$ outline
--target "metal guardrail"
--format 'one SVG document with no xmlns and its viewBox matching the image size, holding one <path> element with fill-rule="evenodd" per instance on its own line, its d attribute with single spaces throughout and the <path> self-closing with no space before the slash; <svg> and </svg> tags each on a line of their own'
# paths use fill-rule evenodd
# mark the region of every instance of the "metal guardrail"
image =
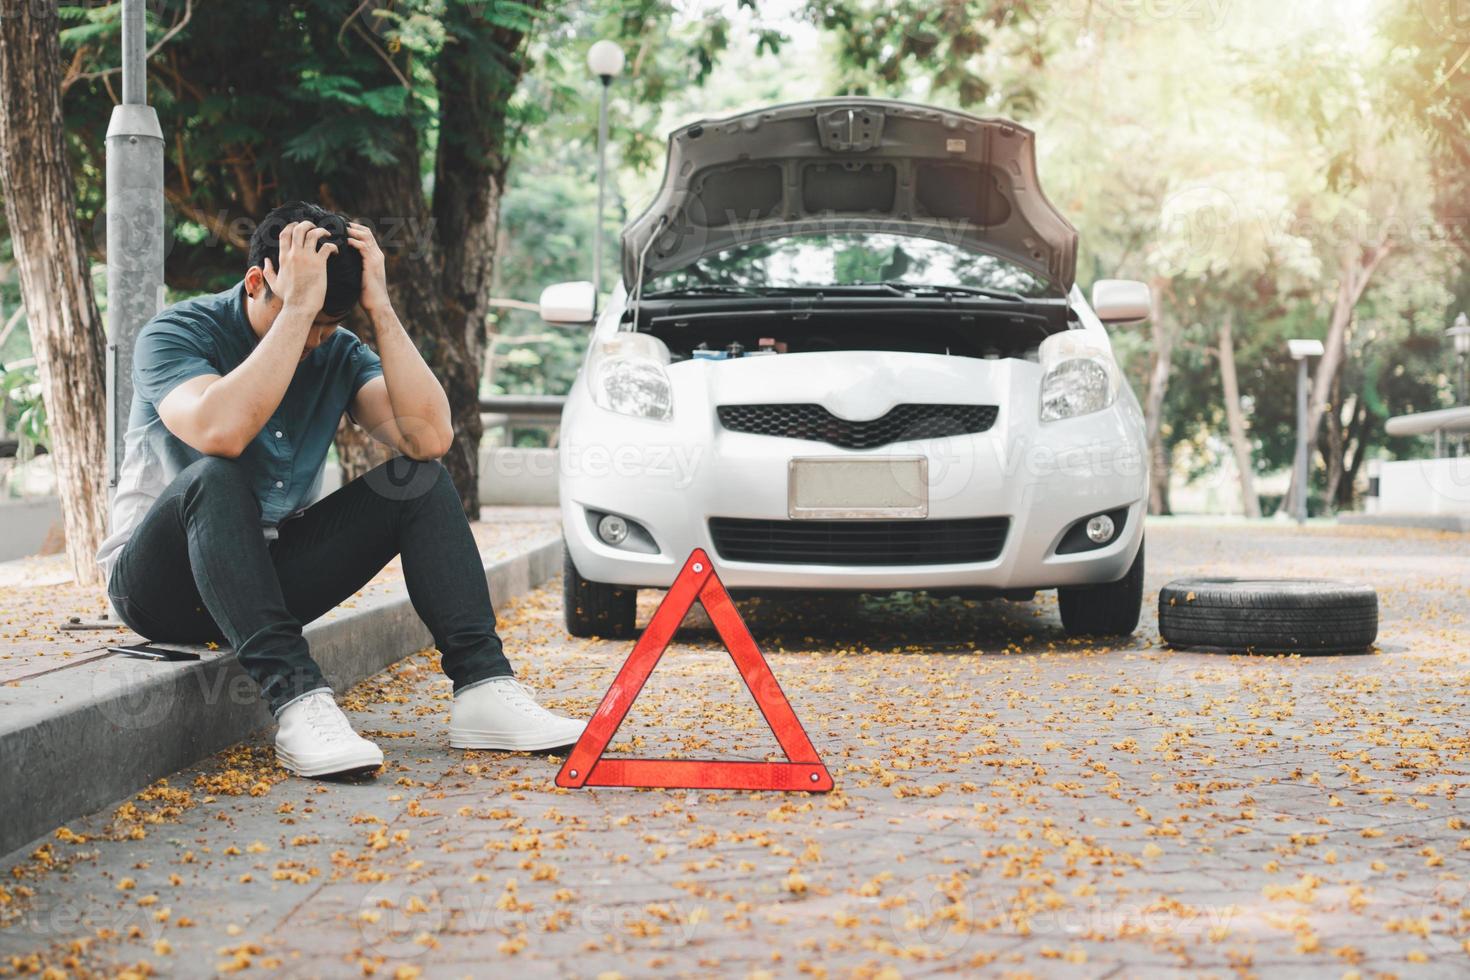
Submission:
<svg viewBox="0 0 1470 980">
<path fill-rule="evenodd" d="M 506 430 L 507 441 L 513 441 L 516 430 L 540 431 L 546 434 L 547 445 L 555 447 L 558 443 L 560 418 L 566 399 L 563 395 L 503 395 L 482 397 L 479 401 L 481 413 L 501 416 Z"/>
<path fill-rule="evenodd" d="M 18 439 L 10 438 L 0 438 L 0 459 L 10 459 L 19 457 L 20 444 Z M 34 455 L 43 455 L 49 452 L 45 445 L 37 445 L 33 447 Z"/>
<path fill-rule="evenodd" d="M 1446 455 L 1446 434 L 1458 435 L 1470 433 L 1470 407 L 1459 407 L 1390 418 L 1386 423 L 1385 430 L 1389 435 L 1399 437 L 1434 436 L 1436 445 L 1436 455 L 1442 457 Z"/>
<path fill-rule="evenodd" d="M 1439 433 L 1470 433 L 1470 407 L 1460 407 L 1396 417 L 1388 420 L 1385 427 L 1388 434 L 1394 436 L 1412 436 L 1433 435 Z"/>
<path fill-rule="evenodd" d="M 481 411 L 519 416 L 559 417 L 566 401 L 566 395 L 497 395 L 480 397 L 479 402 Z"/>
</svg>

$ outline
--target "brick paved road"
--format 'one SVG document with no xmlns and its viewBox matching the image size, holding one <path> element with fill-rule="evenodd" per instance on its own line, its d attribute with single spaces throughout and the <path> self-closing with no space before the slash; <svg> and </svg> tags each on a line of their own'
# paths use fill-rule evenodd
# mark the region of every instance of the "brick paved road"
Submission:
<svg viewBox="0 0 1470 980">
<path fill-rule="evenodd" d="M 1384 621 L 1376 654 L 1343 658 L 1228 658 L 1160 649 L 1152 613 L 1133 643 L 1105 650 L 1064 639 L 1051 595 L 1032 605 L 981 605 L 908 599 L 745 603 L 743 611 L 838 782 L 829 797 L 642 791 L 555 791 L 553 759 L 447 750 L 448 687 L 425 652 L 353 690 L 347 700 L 359 725 L 382 740 L 390 766 L 373 784 L 337 786 L 283 778 L 263 740 L 170 779 L 114 812 L 72 824 L 0 883 L 0 972 L 67 961 L 111 974 L 130 966 L 183 977 L 244 968 L 301 976 L 616 975 L 918 975 L 948 971 L 1073 976 L 1207 974 L 1460 976 L 1470 972 L 1470 817 L 1456 797 L 1466 783 L 1470 689 L 1470 544 L 1462 537 L 1381 530 L 1162 523 L 1150 528 L 1151 589 L 1186 573 L 1339 575 L 1380 586 Z M 708 627 L 691 619 L 614 743 L 640 752 L 761 758 L 774 747 Z M 590 712 L 630 645 L 567 640 L 554 587 L 503 611 L 506 639 L 524 676 L 566 711 Z"/>
</svg>

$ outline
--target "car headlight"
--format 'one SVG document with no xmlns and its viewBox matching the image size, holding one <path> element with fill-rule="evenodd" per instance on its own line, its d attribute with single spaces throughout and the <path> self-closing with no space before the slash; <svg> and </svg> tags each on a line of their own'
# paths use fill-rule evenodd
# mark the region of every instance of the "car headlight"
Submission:
<svg viewBox="0 0 1470 980">
<path fill-rule="evenodd" d="M 1074 358 L 1059 363 L 1044 375 L 1041 390 L 1041 421 L 1054 421 L 1088 414 L 1102 410 L 1112 403 L 1112 386 L 1109 370 L 1095 360 L 1088 358 Z"/>
<path fill-rule="evenodd" d="M 1063 420 L 1098 412 L 1113 404 L 1116 399 L 1121 377 L 1104 338 L 1092 336 L 1090 331 L 1074 330 L 1054 335 L 1043 342 L 1038 353 L 1038 359 L 1043 369 L 1040 399 L 1040 417 L 1043 422 Z"/>
<path fill-rule="evenodd" d="M 672 387 L 664 367 L 669 358 L 667 347 L 660 341 L 646 334 L 624 333 L 595 346 L 588 361 L 589 384 L 595 405 L 621 415 L 664 421 L 672 420 L 673 413 Z"/>
</svg>

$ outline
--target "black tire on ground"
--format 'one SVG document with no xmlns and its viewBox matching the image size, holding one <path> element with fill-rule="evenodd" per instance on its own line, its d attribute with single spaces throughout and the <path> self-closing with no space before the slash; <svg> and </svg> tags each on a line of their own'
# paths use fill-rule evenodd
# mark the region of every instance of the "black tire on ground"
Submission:
<svg viewBox="0 0 1470 980">
<path fill-rule="evenodd" d="M 1064 628 L 1070 636 L 1118 637 L 1129 636 L 1136 630 L 1142 608 L 1145 553 L 1142 541 L 1136 557 L 1125 577 L 1117 582 L 1096 586 L 1058 588 L 1059 607 Z"/>
<path fill-rule="evenodd" d="M 1163 587 L 1159 597 L 1159 627 L 1165 641 L 1175 647 L 1201 646 L 1265 653 L 1343 653 L 1364 651 L 1373 645 L 1378 632 L 1378 604 L 1376 591 L 1367 585 L 1319 580 L 1260 580 L 1199 578 L 1178 580 Z"/>
<path fill-rule="evenodd" d="M 636 623 L 636 589 L 589 581 L 581 576 L 564 545 L 564 616 L 566 628 L 573 637 L 625 638 L 633 635 Z"/>
</svg>

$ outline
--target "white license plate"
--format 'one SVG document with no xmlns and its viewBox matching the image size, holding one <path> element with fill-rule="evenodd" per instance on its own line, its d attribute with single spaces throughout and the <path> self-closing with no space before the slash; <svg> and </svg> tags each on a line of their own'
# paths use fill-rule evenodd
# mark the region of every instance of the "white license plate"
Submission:
<svg viewBox="0 0 1470 980">
<path fill-rule="evenodd" d="M 862 459 L 819 457 L 790 459 L 789 466 L 788 515 L 791 519 L 835 519 L 926 518 L 928 514 L 927 457 L 904 457 Z"/>
</svg>

